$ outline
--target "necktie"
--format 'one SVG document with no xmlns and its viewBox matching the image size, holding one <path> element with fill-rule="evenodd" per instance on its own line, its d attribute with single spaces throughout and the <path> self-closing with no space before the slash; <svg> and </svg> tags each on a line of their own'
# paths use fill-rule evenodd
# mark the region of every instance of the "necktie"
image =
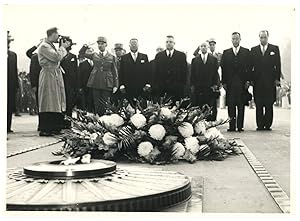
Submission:
<svg viewBox="0 0 300 221">
<path fill-rule="evenodd" d="M 102 56 L 104 55 L 103 52 L 100 52 Z"/>
<path fill-rule="evenodd" d="M 133 53 L 133 57 L 135 63 L 136 60 L 136 53 Z"/>
<path fill-rule="evenodd" d="M 236 57 L 237 53 L 237 48 L 235 46 L 235 51 L 234 52 Z"/>
<path fill-rule="evenodd" d="M 202 56 L 203 63 L 205 64 L 206 62 L 206 58 L 204 54 Z"/>
<path fill-rule="evenodd" d="M 169 51 L 168 57 L 171 58 L 171 51 Z"/>
<path fill-rule="evenodd" d="M 262 49 L 262 54 L 264 57 L 265 51 L 265 46 L 263 46 Z"/>
</svg>

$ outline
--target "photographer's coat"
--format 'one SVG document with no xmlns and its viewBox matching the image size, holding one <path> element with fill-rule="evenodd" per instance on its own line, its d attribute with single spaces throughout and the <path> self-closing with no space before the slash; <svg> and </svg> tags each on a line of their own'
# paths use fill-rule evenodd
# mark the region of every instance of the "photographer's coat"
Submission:
<svg viewBox="0 0 300 221">
<path fill-rule="evenodd" d="M 66 100 L 65 91 L 62 73 L 60 67 L 60 62 L 67 53 L 66 48 L 61 47 L 57 50 L 52 43 L 47 40 L 45 40 L 40 46 L 38 50 L 38 59 L 40 64 L 42 68 L 39 77 L 39 87 L 38 92 L 39 112 L 56 112 L 60 113 L 66 111 Z"/>
</svg>

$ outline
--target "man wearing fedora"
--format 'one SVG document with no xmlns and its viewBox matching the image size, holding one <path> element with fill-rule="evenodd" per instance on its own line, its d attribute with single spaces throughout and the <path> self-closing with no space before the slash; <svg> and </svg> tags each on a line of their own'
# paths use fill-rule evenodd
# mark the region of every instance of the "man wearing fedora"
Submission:
<svg viewBox="0 0 300 221">
<path fill-rule="evenodd" d="M 97 41 L 98 45 L 99 51 L 98 53 L 92 50 L 87 51 L 88 47 L 89 46 L 85 45 L 80 49 L 79 54 L 93 61 L 94 66 L 87 83 L 87 87 L 92 88 L 93 93 L 93 97 L 95 112 L 102 116 L 105 112 L 105 107 L 104 102 L 110 101 L 112 94 L 116 92 L 119 84 L 117 66 L 117 62 L 115 56 L 114 56 L 106 50 L 107 44 L 107 39 L 104 37 L 98 37 Z"/>
<path fill-rule="evenodd" d="M 256 116 L 257 130 L 271 130 L 273 119 L 273 105 L 276 100 L 276 86 L 280 86 L 281 66 L 280 54 L 279 47 L 268 43 L 269 33 L 267 30 L 264 30 L 259 32 L 260 44 L 252 48 L 251 50 L 253 66 L 252 71 L 252 75 L 254 95 L 254 99 L 256 106 Z"/>
<path fill-rule="evenodd" d="M 141 95 L 143 95 L 146 89 L 151 87 L 150 84 L 151 77 L 149 73 L 149 63 L 147 55 L 138 51 L 139 44 L 137 39 L 134 38 L 129 41 L 130 52 L 122 56 L 120 64 L 120 72 L 119 76 L 120 82 L 120 90 L 126 90 L 126 96 L 130 99 L 138 98 Z"/>
<path fill-rule="evenodd" d="M 248 90 L 249 84 L 250 62 L 250 53 L 248 49 L 240 46 L 241 36 L 237 31 L 232 34 L 232 41 L 233 47 L 228 49 L 223 52 L 221 64 L 222 72 L 222 82 L 223 86 L 226 91 L 226 104 L 228 107 L 228 115 L 231 120 L 229 123 L 229 127 L 228 131 L 236 131 L 236 127 L 239 132 L 243 132 L 244 121 L 245 99 L 247 99 Z"/>
<path fill-rule="evenodd" d="M 16 109 L 16 96 L 17 90 L 19 87 L 18 78 L 17 61 L 17 57 L 16 53 L 10 50 L 10 43 L 14 40 L 9 33 L 9 31 L 7 31 L 7 133 L 11 133 L 13 132 L 11 128 L 12 118 L 12 114 Z"/>
</svg>

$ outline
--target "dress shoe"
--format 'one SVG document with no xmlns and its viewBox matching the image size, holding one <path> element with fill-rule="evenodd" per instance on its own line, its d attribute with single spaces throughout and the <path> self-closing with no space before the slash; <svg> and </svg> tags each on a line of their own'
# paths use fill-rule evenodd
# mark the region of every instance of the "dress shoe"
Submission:
<svg viewBox="0 0 300 221">
<path fill-rule="evenodd" d="M 267 127 L 263 129 L 267 131 L 272 131 L 272 128 L 268 127 Z"/>
<path fill-rule="evenodd" d="M 6 131 L 8 132 L 6 133 L 13 133 L 14 131 L 10 129 Z"/>
<path fill-rule="evenodd" d="M 64 134 L 60 131 L 57 130 L 55 131 L 50 132 L 55 135 L 60 135 Z"/>
<path fill-rule="evenodd" d="M 256 128 L 257 131 L 261 131 L 265 129 L 263 128 L 257 127 L 259 128 Z"/>
<path fill-rule="evenodd" d="M 40 130 L 39 136 L 43 136 L 48 137 L 53 136 L 53 134 L 49 132 L 41 131 Z"/>
<path fill-rule="evenodd" d="M 233 132 L 237 130 L 236 129 L 230 128 L 226 130 L 229 132 Z"/>
<path fill-rule="evenodd" d="M 244 130 L 245 129 L 239 128 L 238 127 L 238 132 L 243 132 Z"/>
</svg>

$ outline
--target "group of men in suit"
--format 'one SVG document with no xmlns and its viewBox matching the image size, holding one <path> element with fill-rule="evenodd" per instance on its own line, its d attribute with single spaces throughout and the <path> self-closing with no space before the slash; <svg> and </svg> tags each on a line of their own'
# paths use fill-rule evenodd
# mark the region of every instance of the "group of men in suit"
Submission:
<svg viewBox="0 0 300 221">
<path fill-rule="evenodd" d="M 236 32 L 232 33 L 232 41 L 233 47 L 224 51 L 222 57 L 221 63 L 222 73 L 222 82 L 223 86 L 226 91 L 226 103 L 228 107 L 228 114 L 231 119 L 228 131 L 243 131 L 245 105 L 251 98 L 248 92 L 248 86 L 253 85 L 254 99 L 256 106 L 256 116 L 257 130 L 271 130 L 271 126 L 273 121 L 273 105 L 276 99 L 276 86 L 280 86 L 281 66 L 279 47 L 268 43 L 269 32 L 266 30 L 259 32 L 260 44 L 250 49 L 240 46 L 241 37 L 240 33 Z"/>
<path fill-rule="evenodd" d="M 271 130 L 273 115 L 273 106 L 276 96 L 276 88 L 280 83 L 281 66 L 279 48 L 268 43 L 269 32 L 264 30 L 259 33 L 261 44 L 249 50 L 240 46 L 241 36 L 238 32 L 232 33 L 232 41 L 233 47 L 226 50 L 222 54 L 214 52 L 216 41 L 213 39 L 208 42 L 203 42 L 196 50 L 192 61 L 189 76 L 186 54 L 175 49 L 175 38 L 170 35 L 166 37 L 166 50 L 158 49 L 155 59 L 150 62 L 146 54 L 139 52 L 139 44 L 138 39 L 134 38 L 129 41 L 130 52 L 126 54 L 116 53 L 117 57 L 106 51 L 107 39 L 99 36 L 97 40 L 99 53 L 85 45 L 79 50 L 79 68 L 76 56 L 70 53 L 70 46 L 65 48 L 67 53 L 62 53 L 59 62 L 64 77 L 65 93 L 71 103 L 68 110 L 68 99 L 67 100 L 67 115 L 71 115 L 74 103 L 70 101 L 70 95 L 75 93 L 77 88 L 83 88 L 86 97 L 90 99 L 89 110 L 102 115 L 105 111 L 104 103 L 114 96 L 125 96 L 131 101 L 140 96 L 146 96 L 150 94 L 155 98 L 167 95 L 173 98 L 174 102 L 186 96 L 185 91 L 186 82 L 190 82 L 191 91 L 195 98 L 193 104 L 201 106 L 208 104 L 211 108 L 211 115 L 208 120 L 216 120 L 217 114 L 217 107 L 216 102 L 219 96 L 219 90 L 222 85 L 226 92 L 226 103 L 228 107 L 228 114 L 231 120 L 228 131 L 243 131 L 245 105 L 249 99 L 248 87 L 253 84 L 254 90 L 254 99 L 256 103 L 256 114 L 257 130 Z M 221 80 L 218 71 L 220 66 L 222 71 Z M 116 49 L 122 49 L 121 45 L 116 45 Z M 77 76 L 81 71 L 87 73 Z M 70 72 L 75 73 L 70 76 Z"/>
</svg>

